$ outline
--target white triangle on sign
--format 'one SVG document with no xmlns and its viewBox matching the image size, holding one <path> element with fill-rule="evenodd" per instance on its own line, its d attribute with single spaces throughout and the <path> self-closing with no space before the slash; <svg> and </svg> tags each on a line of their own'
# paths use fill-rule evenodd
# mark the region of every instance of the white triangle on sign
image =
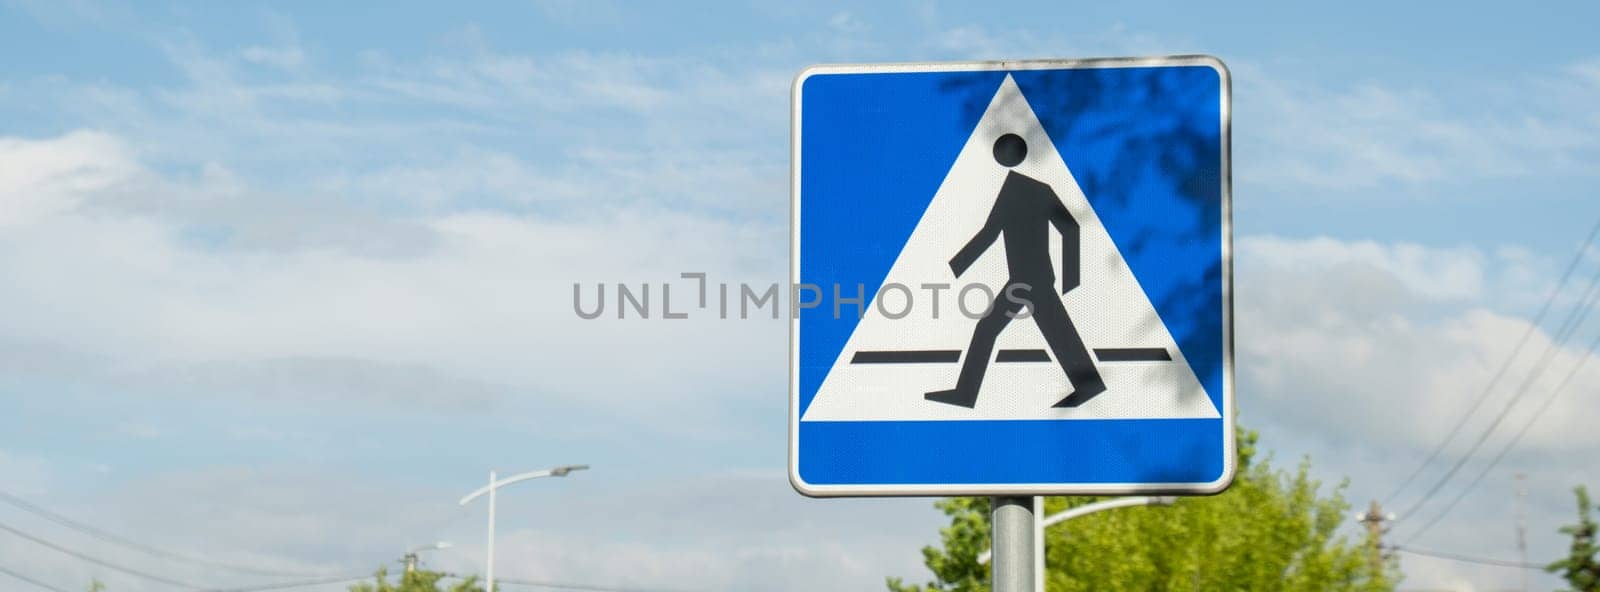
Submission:
<svg viewBox="0 0 1600 592">
<path fill-rule="evenodd" d="M 885 278 L 884 286 L 899 285 L 908 289 L 881 290 L 867 302 L 864 314 L 803 415 L 803 421 L 982 420 L 1220 418 L 1219 413 L 1012 78 L 1007 75 Z M 964 285 L 980 284 L 999 295 L 1009 278 L 1003 241 L 996 240 L 958 279 L 948 262 L 983 226 L 1009 171 L 993 157 L 994 141 L 1008 132 L 1023 137 L 1027 146 L 1026 158 L 1011 170 L 1048 184 L 1080 227 L 1080 284 L 1061 299 L 1084 344 L 1095 354 L 1095 365 L 1108 389 L 1076 407 L 1052 406 L 1075 390 L 1058 364 L 1038 358 L 1050 350 L 1033 318 L 1013 318 L 1000 333 L 994 351 L 1026 350 L 1038 361 L 990 361 L 973 408 L 926 400 L 925 393 L 954 388 L 962 364 L 952 360 L 858 364 L 857 353 L 910 352 L 959 352 L 963 362 L 979 316 L 990 304 L 984 291 L 968 289 L 965 312 L 957 300 Z M 1128 360 L 1109 350 L 1165 351 L 1170 360 Z M 1050 255 L 1054 270 L 1061 270 L 1061 235 L 1050 231 Z M 946 284 L 935 302 L 926 284 Z M 1061 296 L 1058 285 L 1035 290 Z M 840 287 L 841 294 L 854 294 L 854 288 Z"/>
</svg>

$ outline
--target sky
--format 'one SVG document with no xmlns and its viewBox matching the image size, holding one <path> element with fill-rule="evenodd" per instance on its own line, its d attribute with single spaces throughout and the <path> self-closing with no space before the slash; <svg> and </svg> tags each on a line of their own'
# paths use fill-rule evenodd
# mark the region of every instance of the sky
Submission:
<svg viewBox="0 0 1600 592">
<path fill-rule="evenodd" d="M 0 194 L 0 491 L 140 543 L 211 562 L 291 574 L 359 574 L 393 562 L 409 547 L 447 539 L 455 548 L 423 554 L 427 567 L 477 573 L 483 556 L 484 507 L 455 504 L 488 475 L 584 462 L 593 470 L 519 485 L 499 497 L 499 575 L 530 580 L 686 590 L 880 590 L 885 576 L 928 579 L 918 548 L 936 542 L 942 518 L 927 499 L 806 500 L 786 483 L 787 324 L 771 319 L 582 320 L 571 309 L 573 283 L 673 283 L 689 294 L 685 272 L 758 285 L 784 281 L 788 262 L 789 83 L 804 66 L 820 63 L 1212 54 L 1232 69 L 1236 328 L 1239 419 L 1284 466 L 1308 457 L 1317 476 L 1361 507 L 1374 498 L 1405 511 L 1505 408 L 1505 423 L 1429 504 L 1393 523 L 1393 540 L 1429 550 L 1515 560 L 1515 506 L 1526 512 L 1530 561 L 1555 560 L 1566 547 L 1556 528 L 1574 519 L 1571 488 L 1600 475 L 1600 365 L 1580 367 L 1566 391 L 1554 390 L 1600 329 L 1592 318 L 1561 340 L 1560 322 L 1579 304 L 1600 257 L 1579 247 L 1599 216 L 1600 59 L 1594 3 L 1452 4 L 1447 11 L 1417 3 L 1009 3 L 1004 7 L 911 2 L 671 5 L 558 0 L 460 5 L 385 3 L 108 3 L 0 1 Z M 204 586 L 246 586 L 284 579 L 144 554 L 1 504 L 0 524 L 94 557 Z M 99 577 L 116 592 L 172 589 L 0 532 L 0 567 L 70 590 Z M 1500 590 L 1519 586 L 1519 571 L 1402 554 L 1406 590 Z M 1400 496 L 1390 495 L 1454 426 L 1526 333 L 1524 352 L 1437 463 Z M 1410 540 L 1554 394 L 1551 407 L 1437 526 Z M 1576 252 L 1581 266 L 1538 315 Z M 1548 369 L 1512 397 L 1547 350 Z"/>
</svg>

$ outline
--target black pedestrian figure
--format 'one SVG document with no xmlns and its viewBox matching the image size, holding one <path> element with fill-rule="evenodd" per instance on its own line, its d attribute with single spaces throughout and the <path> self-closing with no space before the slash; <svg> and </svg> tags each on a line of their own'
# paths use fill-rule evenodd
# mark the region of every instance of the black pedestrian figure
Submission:
<svg viewBox="0 0 1600 592">
<path fill-rule="evenodd" d="M 956 389 L 925 393 L 926 400 L 973 408 L 999 333 L 1026 305 L 1056 360 L 1076 390 L 1052 406 L 1077 407 L 1107 389 L 1060 299 L 1052 293 L 1055 279 L 1049 256 L 1049 227 L 1053 225 L 1063 237 L 1061 290 L 1064 294 L 1079 285 L 1079 226 L 1048 184 L 1010 170 L 983 228 L 949 261 L 952 270 L 959 278 L 1002 233 L 1009 273 L 1006 290 L 997 295 L 986 315 L 978 323 L 965 356 Z M 1016 134 L 1005 134 L 996 140 L 992 151 L 997 162 L 1009 169 L 1022 162 L 1028 149 L 1024 140 Z"/>
</svg>

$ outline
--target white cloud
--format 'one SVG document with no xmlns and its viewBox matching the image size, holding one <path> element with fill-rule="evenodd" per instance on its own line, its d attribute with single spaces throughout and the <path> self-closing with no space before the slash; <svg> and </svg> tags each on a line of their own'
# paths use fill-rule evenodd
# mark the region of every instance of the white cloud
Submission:
<svg viewBox="0 0 1600 592">
<path fill-rule="evenodd" d="M 371 51 L 353 73 L 333 75 L 311 67 L 269 73 L 253 63 L 299 53 L 297 41 L 281 56 L 261 47 L 219 54 L 180 34 L 159 47 L 183 76 L 178 83 L 146 89 L 52 78 L 24 80 L 13 95 L 18 102 L 59 105 L 71 120 L 89 122 L 104 134 L 140 146 L 138 157 L 170 178 L 221 171 L 247 179 L 231 199 L 215 199 L 224 187 L 205 188 L 213 203 L 161 209 L 162 218 L 231 217 L 234 224 L 250 223 L 276 204 L 299 210 L 310 207 L 394 223 L 397 214 L 495 207 L 519 212 L 554 213 L 601 204 L 705 209 L 736 216 L 775 218 L 786 199 L 785 106 L 792 70 L 787 57 L 736 52 L 709 56 L 650 56 L 619 52 L 572 51 L 530 55 L 499 52 L 478 38 L 458 49 L 415 61 L 401 61 Z M 141 193 L 169 196 L 185 188 L 168 186 Z"/>
<path fill-rule="evenodd" d="M 1440 249 L 1326 239 L 1251 238 L 1241 241 L 1241 261 L 1249 261 L 1238 277 L 1238 320 L 1242 377 L 1254 388 L 1258 403 L 1274 421 L 1301 421 L 1306 428 L 1360 425 L 1365 438 L 1389 438 L 1396 444 L 1423 450 L 1438 440 L 1489 379 L 1528 327 L 1527 321 L 1481 308 L 1493 294 L 1483 289 L 1489 257 L 1472 248 Z M 1582 433 L 1581 422 L 1600 420 L 1600 414 L 1575 397 L 1564 400 L 1522 446 L 1554 452 L 1600 447 L 1600 435 Z M 1530 398 L 1539 398 L 1581 359 L 1594 322 L 1575 339 L 1552 352 L 1548 372 L 1532 384 Z M 1497 408 L 1551 344 L 1552 337 L 1541 330 L 1534 334 L 1508 375 L 1490 409 Z M 1600 363 L 1579 373 L 1574 392 L 1584 392 L 1585 385 L 1600 386 Z M 1444 297 L 1458 304 L 1428 309 L 1424 305 Z M 1554 318 L 1563 318 L 1568 309 L 1558 306 Z M 1521 414 L 1533 405 L 1518 405 Z"/>
<path fill-rule="evenodd" d="M 1549 272 L 1533 283 L 1507 281 L 1531 275 L 1521 264 L 1549 269 L 1516 249 L 1440 248 L 1361 241 L 1252 237 L 1240 240 L 1236 314 L 1240 422 L 1262 430 L 1265 447 L 1287 457 L 1310 454 L 1320 475 L 1349 475 L 1354 502 L 1385 498 L 1420 463 L 1466 410 L 1529 326 L 1526 320 L 1487 308 L 1515 290 L 1542 294 L 1549 289 Z M 1507 502 L 1514 496 L 1511 473 L 1521 470 L 1538 476 L 1529 489 L 1545 493 L 1528 501 L 1533 560 L 1553 557 L 1564 544 L 1553 529 L 1569 520 L 1570 499 L 1562 492 L 1600 470 L 1589 452 L 1600 446 L 1600 435 L 1587 427 L 1600 421 L 1600 412 L 1583 394 L 1600 388 L 1600 361 L 1584 368 L 1501 465 L 1435 529 L 1415 543 L 1420 548 L 1500 558 L 1514 557 L 1515 549 L 1497 542 L 1513 540 Z M 1422 510 L 1395 523 L 1393 542 L 1404 541 L 1458 494 L 1553 392 L 1557 382 L 1578 364 L 1600 324 L 1592 320 L 1569 344 L 1551 349 L 1551 335 L 1537 330 L 1494 393 L 1434 467 L 1387 510 L 1402 511 L 1470 446 L 1520 386 L 1543 352 L 1552 351 L 1547 371 L 1537 377 L 1478 455 Z M 1407 587 L 1462 589 L 1464 584 L 1497 587 L 1514 582 L 1516 573 L 1406 555 Z M 1551 317 L 1563 318 L 1573 302 L 1560 302 Z"/>
<path fill-rule="evenodd" d="M 89 194 L 102 191 L 129 180 L 137 171 L 132 153 L 118 137 L 99 132 L 83 130 L 46 140 L 33 140 L 0 136 L 0 161 L 7 164 L 0 172 L 0 228 L 26 223 L 34 219 L 74 208 Z"/>
<path fill-rule="evenodd" d="M 970 23 L 953 26 L 938 23 L 936 17 L 925 17 L 930 19 L 929 26 L 933 28 L 929 44 L 932 49 L 951 53 L 950 59 L 1036 59 L 1042 57 L 1073 57 L 1159 55 L 1174 55 L 1194 52 L 1183 49 L 1197 46 L 1195 42 L 1184 38 L 1158 37 L 1132 30 L 1119 22 L 1104 30 L 1092 34 L 1066 35 L 1056 32 L 1042 33 L 1026 28 L 997 29 Z"/>
<path fill-rule="evenodd" d="M 166 89 L 8 79 L 5 98 L 54 104 L 93 129 L 47 139 L 0 139 L 2 153 L 36 159 L 0 173 L 0 263 L 0 368 L 15 376 L 224 392 L 283 405 L 348 400 L 417 406 L 450 418 L 516 396 L 583 403 L 613 418 L 597 431 L 660 430 L 673 441 L 781 432 L 783 350 L 782 323 L 580 321 L 570 310 L 571 282 L 675 282 L 678 271 L 708 271 L 717 279 L 772 281 L 782 276 L 787 89 L 794 68 L 813 51 L 782 40 L 705 55 L 645 56 L 619 52 L 502 53 L 466 31 L 453 51 L 413 63 L 370 51 L 357 71 L 333 77 L 309 67 L 297 43 L 219 52 L 180 42 L 165 47 L 186 80 Z M 1240 241 L 1239 322 L 1241 405 L 1248 423 L 1268 431 L 1268 448 L 1316 454 L 1320 472 L 1353 475 L 1359 495 L 1379 495 L 1439 436 L 1526 324 L 1492 303 L 1538 301 L 1551 263 L 1518 249 L 1258 237 Z M 705 581 L 730 589 L 877 588 L 886 574 L 921 578 L 916 546 L 934 540 L 937 515 L 921 501 L 813 502 L 797 498 L 775 473 L 750 479 L 719 477 L 694 490 L 651 481 L 589 500 L 565 498 L 557 525 L 506 522 L 505 549 L 528 562 L 505 573 L 593 582 Z M 1235 60 L 1240 155 L 1241 179 L 1277 187 L 1372 187 L 1570 167 L 1594 136 L 1556 123 L 1599 125 L 1583 100 L 1596 86 L 1592 63 L 1562 71 L 1542 112 L 1454 116 L 1434 93 L 1370 82 L 1335 88 L 1276 80 Z M 438 509 L 460 492 L 329 475 L 232 468 L 159 475 L 118 465 L 146 481 L 75 510 L 186 549 L 214 549 L 227 558 L 301 568 L 368 567 L 442 531 L 460 533 L 459 569 L 476 571 L 475 531 Z M 1592 474 L 1594 409 L 1569 394 L 1507 464 L 1540 468 L 1541 490 L 1562 493 L 1532 500 L 1536 525 L 1552 526 L 1571 513 L 1563 488 Z M 941 37 L 918 48 L 957 57 L 1174 53 L 1186 45 L 1113 29 L 1101 37 L 1073 38 L 933 23 Z M 228 426 L 228 438 L 309 462 L 353 440 L 268 419 Z M 1440 542 L 1473 541 L 1495 527 L 1507 487 L 1498 474 L 1434 534 Z M 1408 561 L 1414 585 L 1484 580 L 1481 572 Z M 831 38 L 821 54 L 851 58 L 900 53 Z M 0 454 L 0 475 L 56 468 Z M 1543 557 L 1560 543 L 1544 527 L 1534 539 Z M 607 553 L 630 558 L 628 572 L 597 559 Z M 1506 556 L 1487 544 L 1446 549 Z M 1580 376 L 1582 389 L 1600 385 L 1593 369 Z M 586 519 L 616 514 L 600 533 Z M 1558 356 L 1557 369 L 1575 361 L 1570 346 Z M 34 551 L 42 567 L 68 562 Z M 64 582 L 84 581 L 90 572 L 78 566 Z M 697 458 L 687 471 L 721 462 Z"/>
<path fill-rule="evenodd" d="M 552 21 L 565 27 L 599 28 L 615 24 L 623 20 L 626 13 L 622 7 L 612 0 L 536 0 L 532 3 L 542 15 Z"/>
<path fill-rule="evenodd" d="M 560 493 L 530 494 L 540 498 L 501 510 L 526 526 L 505 528 L 497 545 L 501 554 L 497 569 L 504 577 L 631 587 L 697 590 L 767 590 L 868 589 L 880 587 L 885 576 L 925 577 L 918 549 L 936 540 L 937 533 L 928 519 L 938 514 L 925 500 L 807 500 L 794 494 L 779 471 L 748 474 L 710 474 L 697 479 L 634 484 L 619 490 L 582 492 L 581 482 L 561 483 Z M 461 572 L 480 572 L 483 553 L 481 538 L 458 539 L 455 551 L 439 556 L 439 564 Z"/>
<path fill-rule="evenodd" d="M 447 504 L 422 503 L 386 492 L 386 488 L 369 480 L 295 468 L 260 466 L 250 468 L 222 467 L 202 471 L 153 474 L 146 470 L 122 480 L 99 477 L 93 492 L 63 491 L 36 502 L 82 522 L 159 550 L 156 555 L 71 529 L 9 506 L 0 505 L 0 520 L 17 529 L 87 556 L 175 581 L 211 587 L 228 587 L 285 581 L 284 577 L 261 576 L 208 565 L 217 563 L 290 574 L 318 575 L 368 572 L 398 556 L 406 534 L 435 523 L 450 510 Z M 41 580 L 73 590 L 99 578 L 112 589 L 132 592 L 170 590 L 173 586 L 86 561 L 5 533 L 0 533 L 0 551 L 9 567 L 21 568 Z M 203 563 L 172 559 L 168 553 L 195 559 Z"/>
<path fill-rule="evenodd" d="M 278 220 L 259 216 L 241 229 L 222 226 L 223 245 L 191 239 L 194 226 L 160 213 L 169 197 L 143 195 L 146 188 L 168 188 L 183 206 L 203 212 L 221 202 L 272 203 L 272 194 L 245 190 L 235 197 L 231 180 L 168 178 L 123 160 L 114 161 L 132 186 L 98 181 L 105 167 L 69 152 L 80 163 L 51 178 L 54 185 L 75 188 L 80 210 L 61 210 L 0 232 L 0 273 L 13 283 L 0 297 L 0 331 L 18 343 L 54 343 L 75 355 L 103 358 L 110 369 L 100 372 L 143 384 L 273 397 L 284 389 L 343 400 L 373 396 L 478 406 L 516 388 L 600 406 L 612 399 L 591 393 L 653 392 L 622 413 L 643 418 L 665 407 L 684 412 L 757 383 L 778 388 L 782 367 L 782 322 L 768 320 L 718 321 L 715 299 L 691 321 L 660 320 L 662 284 L 671 282 L 678 311 L 694 303 L 696 284 L 678 277 L 680 271 L 709 272 L 711 282 L 751 280 L 761 285 L 779 278 L 784 248 L 781 227 L 662 210 L 601 207 L 582 215 L 552 219 L 487 212 L 449 214 L 417 219 L 396 237 L 392 228 L 374 226 L 373 241 L 412 237 L 413 249 L 373 251 L 343 247 L 362 235 L 361 225 L 320 225 L 321 210 L 275 209 Z M 583 321 L 573 310 L 573 286 L 578 281 L 593 295 L 596 281 L 613 284 L 653 285 L 657 319 Z M 251 232 L 316 233 L 319 227 L 346 234 L 333 244 L 305 240 L 293 251 L 227 248 Z M 129 213 L 126 203 L 140 199 L 148 202 Z M 611 371 L 622 362 L 632 368 L 627 374 Z M 723 385 L 708 393 L 700 384 Z"/>
<path fill-rule="evenodd" d="M 276 47 L 256 46 L 250 46 L 240 51 L 240 57 L 248 62 L 285 70 L 292 70 L 300 67 L 305 61 L 304 52 L 297 46 Z"/>
<path fill-rule="evenodd" d="M 168 435 L 168 430 L 164 428 L 149 422 L 142 422 L 125 421 L 117 425 L 116 429 L 120 434 L 137 439 L 157 439 Z"/>
<path fill-rule="evenodd" d="M 867 24 L 857 16 L 848 11 L 840 11 L 833 14 L 828 20 L 828 26 L 832 29 L 839 33 L 852 34 L 865 32 L 869 28 Z"/>
<path fill-rule="evenodd" d="M 502 577 L 563 583 L 688 590 L 754 590 L 874 589 L 890 574 L 925 579 L 918 549 L 936 540 L 935 511 L 926 500 L 809 500 L 793 494 L 781 472 L 701 474 L 697 479 L 632 480 L 599 467 L 594 474 L 557 481 L 537 481 L 507 489 L 499 496 L 496 572 Z M 336 472 L 270 465 L 145 474 L 125 484 L 109 485 L 62 510 L 114 532 L 188 557 L 290 573 L 325 574 L 363 573 L 394 562 L 409 547 L 445 539 L 455 548 L 422 554 L 426 567 L 464 574 L 482 574 L 484 547 L 483 505 L 458 508 L 453 500 L 472 484 L 459 483 L 461 491 L 399 475 L 373 475 L 357 480 Z M 275 580 L 192 565 L 141 553 L 53 528 L 51 540 L 123 565 L 139 566 L 174 579 L 210 585 L 236 586 Z M 0 553 L 24 559 L 30 573 L 73 588 L 96 574 L 119 590 L 139 592 L 167 587 L 85 565 L 53 551 L 18 543 L 0 532 Z M 23 514 L 8 522 L 44 531 Z"/>
<path fill-rule="evenodd" d="M 5 491 L 18 495 L 33 495 L 48 490 L 54 481 L 47 462 L 43 459 L 15 451 L 0 449 L 0 474 L 5 476 Z"/>
<path fill-rule="evenodd" d="M 1428 87 L 1401 87 L 1363 80 L 1340 88 L 1308 83 L 1252 62 L 1234 62 L 1234 120 L 1238 151 L 1238 173 L 1241 184 L 1259 183 L 1278 190 L 1334 189 L 1370 191 L 1397 183 L 1402 191 L 1427 183 L 1468 184 L 1478 180 L 1553 173 L 1588 175 L 1590 161 L 1600 148 L 1594 138 L 1600 127 L 1588 108 L 1600 94 L 1600 87 L 1583 83 L 1584 67 L 1516 72 L 1517 86 L 1542 90 L 1502 96 L 1497 86 L 1487 85 L 1443 93 Z M 1392 189 L 1374 193 L 1374 198 L 1394 199 L 1397 193 Z"/>
<path fill-rule="evenodd" d="M 1466 301 L 1483 299 L 1486 295 L 1485 276 L 1492 262 L 1475 247 L 1433 248 L 1407 243 L 1386 244 L 1373 241 L 1344 241 L 1326 237 L 1307 239 L 1291 239 L 1273 236 L 1250 236 L 1239 241 L 1239 247 L 1251 265 L 1284 270 L 1306 270 L 1310 273 L 1319 273 L 1331 268 L 1353 270 L 1362 268 L 1383 274 L 1402 284 L 1407 290 L 1425 298 Z M 1356 283 L 1349 292 L 1362 293 L 1368 286 Z M 1518 257 L 1517 251 L 1506 251 L 1505 257 Z"/>
</svg>

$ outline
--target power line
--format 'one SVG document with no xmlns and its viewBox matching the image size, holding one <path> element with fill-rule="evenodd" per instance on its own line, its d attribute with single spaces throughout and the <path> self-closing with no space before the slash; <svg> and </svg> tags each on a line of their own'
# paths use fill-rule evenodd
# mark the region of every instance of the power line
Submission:
<svg viewBox="0 0 1600 592">
<path fill-rule="evenodd" d="M 24 582 L 31 584 L 40 588 L 54 592 L 70 592 L 65 589 L 50 585 L 16 572 L 0 566 L 0 574 L 4 574 Z"/>
<path fill-rule="evenodd" d="M 200 586 L 181 581 L 171 579 L 100 559 L 59 545 L 38 537 L 16 529 L 4 524 L 0 524 L 0 529 L 22 538 L 84 561 L 153 581 L 191 590 L 200 590 Z"/>
<path fill-rule="evenodd" d="M 533 581 L 501 578 L 497 578 L 497 583 L 504 583 L 519 586 L 543 588 L 557 590 L 564 590 L 586 592 L 665 592 L 660 589 L 653 589 L 621 588 L 591 585 L 569 583 Z"/>
<path fill-rule="evenodd" d="M 84 523 L 72 519 L 29 502 L 13 494 L 0 491 L 0 500 L 44 518 L 59 525 L 76 530 L 99 540 L 139 551 L 154 556 L 205 567 L 228 570 L 247 574 L 278 577 L 313 578 L 322 576 L 318 574 L 288 572 L 238 565 L 190 556 L 139 543 Z"/>
<path fill-rule="evenodd" d="M 1553 403 L 1582 369 L 1592 358 L 1596 348 L 1600 348 L 1600 335 L 1590 343 L 1583 357 L 1569 371 L 1551 393 L 1522 425 L 1509 441 L 1501 448 L 1495 456 L 1466 487 L 1462 489 L 1442 511 L 1408 538 L 1408 542 L 1416 539 L 1436 525 L 1456 507 L 1474 487 L 1478 485 L 1486 476 L 1520 441 L 1534 424 L 1549 410 Z"/>
<path fill-rule="evenodd" d="M 1425 495 L 1409 508 L 1403 515 L 1413 515 L 1447 484 L 1459 470 L 1465 466 L 1505 419 L 1515 405 L 1547 368 L 1557 350 L 1562 347 L 1586 318 L 1600 296 L 1596 281 L 1591 281 L 1584 297 L 1574 308 L 1540 357 L 1495 417 L 1468 449 Z M 1600 280 L 1600 271 L 1593 279 Z M 1428 526 L 1443 517 L 1437 517 Z M 1416 534 L 1407 540 L 1415 540 Z"/>
<path fill-rule="evenodd" d="M 1494 432 L 1531 385 L 1543 372 L 1555 353 L 1572 335 L 1587 317 L 1600 293 L 1596 288 L 1600 286 L 1600 269 L 1597 269 L 1580 301 L 1570 312 L 1545 350 L 1526 376 L 1523 382 L 1507 401 L 1500 411 L 1469 448 L 1424 494 L 1401 515 L 1412 516 L 1437 494 L 1472 457 Z"/>
<path fill-rule="evenodd" d="M 1467 555 L 1397 546 L 1390 547 L 1390 549 L 1404 553 L 1476 564 L 1525 569 L 1543 570 L 1545 566 L 1537 563 L 1481 557 Z"/>
<path fill-rule="evenodd" d="M 556 590 L 563 590 L 581 592 L 682 592 L 678 591 L 656 588 L 647 589 L 607 586 L 587 584 L 530 580 L 511 578 L 505 578 L 496 576 L 496 585 L 502 584 Z M 459 575 L 453 574 L 445 574 L 446 578 L 461 579 L 467 579 Z"/>
<path fill-rule="evenodd" d="M 1392 504 L 1403 491 L 1434 462 L 1470 419 L 1479 409 L 1519 355 L 1522 349 L 1541 323 L 1556 299 L 1582 261 L 1589 248 L 1600 233 L 1600 220 L 1597 221 L 1568 264 L 1558 283 L 1554 286 L 1530 324 L 1494 375 L 1478 395 L 1468 409 L 1422 463 L 1386 498 L 1386 503 Z"/>
<path fill-rule="evenodd" d="M 202 592 L 255 592 L 286 589 L 326 584 L 333 584 L 356 581 L 370 577 L 370 573 L 354 576 L 330 576 L 321 578 L 289 582 L 282 582 L 253 586 L 230 588 L 211 588 Z"/>
</svg>

